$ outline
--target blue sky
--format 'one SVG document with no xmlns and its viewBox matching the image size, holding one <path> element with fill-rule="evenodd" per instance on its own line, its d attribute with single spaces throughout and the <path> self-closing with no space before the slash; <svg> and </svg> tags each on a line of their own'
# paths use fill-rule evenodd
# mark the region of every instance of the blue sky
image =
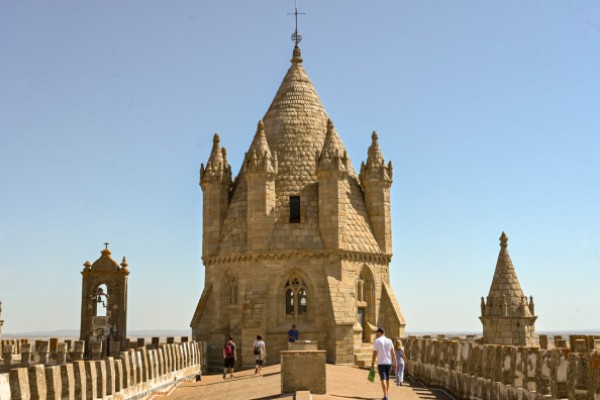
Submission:
<svg viewBox="0 0 600 400">
<path fill-rule="evenodd" d="M 489 290 L 499 248 L 498 238 L 504 229 L 510 238 L 509 249 L 524 291 L 536 299 L 537 330 L 600 329 L 600 111 L 600 5 L 595 1 L 300 1 L 299 8 L 308 14 L 300 18 L 304 64 L 356 167 L 365 159 L 371 132 L 377 129 L 385 157 L 395 163 L 392 196 L 394 258 L 391 265 L 392 284 L 411 331 L 480 330 L 479 298 Z M 293 1 L 51 1 L 0 1 L 0 299 L 3 303 L 4 333 L 79 327 L 82 263 L 97 259 L 106 240 L 118 261 L 126 254 L 130 267 L 128 328 L 187 328 L 202 290 L 204 270 L 201 264 L 201 191 L 198 185 L 198 166 L 208 158 L 213 133 L 219 131 L 235 172 L 250 143 L 257 121 L 264 115 L 288 67 L 292 49 Z"/>
</svg>

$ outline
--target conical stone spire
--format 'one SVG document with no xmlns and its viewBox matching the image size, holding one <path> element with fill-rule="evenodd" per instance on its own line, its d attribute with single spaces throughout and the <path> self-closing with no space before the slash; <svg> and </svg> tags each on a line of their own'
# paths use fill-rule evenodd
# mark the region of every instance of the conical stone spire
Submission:
<svg viewBox="0 0 600 400">
<path fill-rule="evenodd" d="M 339 137 L 331 120 L 328 120 L 327 125 L 327 131 L 323 148 L 320 154 L 318 168 L 319 171 L 326 170 L 332 170 L 347 171 L 348 159 L 347 153 Z"/>
<path fill-rule="evenodd" d="M 393 168 L 391 160 L 386 167 L 384 158 L 378 142 L 378 136 L 375 130 L 372 134 L 372 143 L 368 150 L 368 155 L 366 163 L 361 163 L 360 178 L 361 182 L 371 179 L 376 179 L 391 182 L 393 174 Z"/>
<path fill-rule="evenodd" d="M 242 167 L 232 187 L 227 213 L 219 241 L 220 252 L 227 254 L 248 251 L 246 236 L 249 228 L 246 223 L 249 187 L 246 176 L 257 171 L 249 168 L 250 164 L 260 167 L 261 152 L 267 147 L 272 155 L 275 184 L 275 206 L 272 211 L 275 222 L 274 229 L 277 233 L 269 243 L 272 248 L 287 249 L 292 248 L 303 249 L 309 242 L 314 249 L 323 248 L 319 226 L 318 189 L 317 173 L 327 134 L 328 117 L 315 88 L 304 70 L 300 48 L 295 47 L 290 66 L 265 114 L 249 149 Z M 346 150 L 334 128 L 327 148 L 336 148 L 333 157 L 340 157 L 340 168 L 347 169 L 348 188 L 344 195 L 354 200 L 347 211 L 347 231 L 343 234 L 350 239 L 343 245 L 355 251 L 380 253 L 380 250 L 369 222 L 361 186 L 349 158 L 345 164 L 343 160 Z M 288 223 L 290 216 L 290 198 L 301 196 L 302 229 Z"/>
<path fill-rule="evenodd" d="M 211 182 L 218 182 L 226 184 L 231 184 L 231 168 L 226 157 L 226 149 L 220 147 L 220 138 L 217 132 L 215 133 L 213 139 L 213 146 L 205 169 L 204 164 L 201 164 L 200 173 L 200 184 L 204 189 L 204 185 Z"/>
<path fill-rule="evenodd" d="M 530 315 L 528 304 L 528 300 L 524 294 L 518 279 L 511 259 L 508 250 L 508 237 L 504 231 L 500 238 L 500 245 L 501 249 L 498 258 L 494 275 L 487 299 L 487 312 L 491 315 Z"/>
<path fill-rule="evenodd" d="M 533 296 L 528 300 L 524 294 L 518 279 L 508 251 L 508 236 L 503 231 L 500 237 L 500 250 L 493 279 L 487 298 L 481 298 L 481 320 L 483 324 L 484 343 L 520 345 L 530 346 L 536 344 L 534 323 L 537 318 L 534 314 Z"/>
<path fill-rule="evenodd" d="M 270 150 L 265 134 L 263 121 L 261 120 L 258 124 L 255 136 L 246 157 L 246 166 L 249 171 L 277 172 L 277 166 L 276 153 L 274 157 Z"/>
</svg>

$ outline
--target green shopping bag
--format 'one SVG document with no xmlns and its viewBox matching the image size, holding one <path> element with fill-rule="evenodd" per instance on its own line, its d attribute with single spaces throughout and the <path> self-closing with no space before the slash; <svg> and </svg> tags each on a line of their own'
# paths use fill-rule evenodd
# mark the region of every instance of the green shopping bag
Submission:
<svg viewBox="0 0 600 400">
<path fill-rule="evenodd" d="M 371 382 L 374 382 L 376 374 L 375 370 L 373 369 L 372 368 L 369 372 L 368 376 L 368 380 Z"/>
</svg>

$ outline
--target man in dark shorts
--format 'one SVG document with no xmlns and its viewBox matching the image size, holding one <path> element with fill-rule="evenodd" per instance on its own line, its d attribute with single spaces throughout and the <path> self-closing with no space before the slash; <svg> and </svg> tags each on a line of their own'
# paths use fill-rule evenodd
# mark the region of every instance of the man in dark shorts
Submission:
<svg viewBox="0 0 600 400">
<path fill-rule="evenodd" d="M 229 369 L 230 378 L 234 378 L 234 375 L 233 375 L 235 363 L 237 359 L 237 352 L 235 343 L 230 335 L 228 342 L 227 340 L 224 345 L 223 349 L 224 367 L 223 378 L 224 380 Z"/>
<path fill-rule="evenodd" d="M 376 332 L 376 339 L 373 345 L 373 351 L 371 367 L 373 371 L 375 362 L 377 358 L 378 370 L 384 395 L 382 400 L 388 400 L 389 382 L 392 366 L 397 370 L 397 362 L 395 354 L 393 342 L 385 336 L 385 332 L 383 328 L 379 327 Z"/>
</svg>

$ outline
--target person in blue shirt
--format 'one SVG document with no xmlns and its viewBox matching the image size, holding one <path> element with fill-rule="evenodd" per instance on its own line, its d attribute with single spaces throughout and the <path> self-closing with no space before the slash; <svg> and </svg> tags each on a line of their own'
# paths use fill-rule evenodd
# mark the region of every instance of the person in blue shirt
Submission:
<svg viewBox="0 0 600 400">
<path fill-rule="evenodd" d="M 297 341 L 299 337 L 299 333 L 297 329 L 296 328 L 295 324 L 293 324 L 291 329 L 288 332 L 288 341 L 291 342 L 295 342 Z"/>
</svg>

